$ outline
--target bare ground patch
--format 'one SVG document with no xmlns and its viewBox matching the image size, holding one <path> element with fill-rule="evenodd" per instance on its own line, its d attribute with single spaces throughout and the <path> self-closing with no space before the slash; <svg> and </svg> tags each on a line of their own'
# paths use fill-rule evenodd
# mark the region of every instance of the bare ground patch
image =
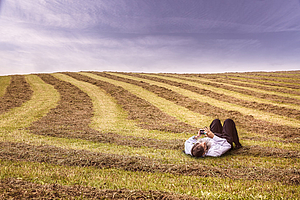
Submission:
<svg viewBox="0 0 300 200">
<path fill-rule="evenodd" d="M 93 113 L 93 106 L 90 97 L 75 86 L 67 82 L 62 81 L 49 74 L 39 74 L 40 78 L 47 83 L 53 85 L 56 90 L 60 93 L 61 99 L 58 103 L 58 106 L 50 111 L 46 116 L 37 121 L 33 122 L 29 128 L 28 128 L 32 133 L 42 135 L 57 137 L 71 138 L 75 138 L 99 142 L 106 143 L 114 143 L 120 145 L 125 145 L 135 147 L 139 147 L 143 146 L 162 149 L 183 149 L 184 141 L 179 139 L 177 140 L 170 140 L 162 142 L 156 139 L 148 139 L 131 136 L 126 136 L 114 133 L 102 133 L 89 127 Z"/>
<path fill-rule="evenodd" d="M 42 184 L 44 185 L 33 183 L 28 181 L 20 180 L 12 178 L 6 179 L 0 179 L 0 199 L 76 199 L 80 198 L 87 199 L 128 199 L 132 200 L 137 199 L 197 199 L 197 198 L 185 195 L 181 195 L 169 193 L 161 191 L 149 191 L 133 190 L 121 189 L 115 190 L 103 189 L 103 190 L 91 187 L 84 187 L 79 185 L 71 186 L 65 186 L 57 184 Z"/>
<path fill-rule="evenodd" d="M 22 105 L 22 104 L 30 99 L 33 93 L 30 86 L 25 79 L 25 76 L 19 75 L 13 75 L 15 76 L 11 76 L 11 81 L 6 90 L 5 94 L 1 97 L 0 98 L 0 114 L 1 114 L 15 107 L 18 107 Z"/>
<path fill-rule="evenodd" d="M 104 168 L 104 169 L 115 168 L 130 171 L 137 171 L 154 173 L 156 172 L 165 173 L 169 173 L 177 175 L 197 176 L 206 177 L 226 177 L 232 179 L 260 180 L 265 181 L 276 181 L 288 184 L 300 184 L 300 170 L 293 168 L 274 168 L 268 169 L 256 166 L 247 166 L 246 164 L 240 168 L 208 166 L 197 163 L 175 164 L 163 164 L 158 160 L 149 159 L 144 157 L 118 156 L 120 155 L 99 153 L 81 150 L 64 149 L 52 146 L 45 145 L 41 146 L 34 146 L 22 143 L 1 142 L 0 159 L 7 160 L 18 161 L 43 162 L 58 165 Z M 256 147 L 258 148 L 243 148 L 229 152 L 232 154 L 244 154 L 248 155 L 252 153 L 257 155 L 268 154 L 279 157 L 283 155 L 288 155 L 287 151 L 281 150 L 275 150 L 272 152 L 267 152 L 266 149 Z M 299 158 L 299 153 L 291 151 L 289 157 L 293 156 Z"/>
</svg>

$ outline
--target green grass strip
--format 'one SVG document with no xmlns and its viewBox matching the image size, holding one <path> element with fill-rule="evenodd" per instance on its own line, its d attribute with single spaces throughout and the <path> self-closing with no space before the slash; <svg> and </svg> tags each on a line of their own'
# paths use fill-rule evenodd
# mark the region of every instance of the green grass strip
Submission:
<svg viewBox="0 0 300 200">
<path fill-rule="evenodd" d="M 62 80 L 70 83 L 74 85 L 80 89 L 88 95 L 92 99 L 94 114 L 90 127 L 96 130 L 103 132 L 113 132 L 119 134 L 131 136 L 137 136 L 145 138 L 165 139 L 182 139 L 186 138 L 190 136 L 190 134 L 167 133 L 160 131 L 152 131 L 144 129 L 139 128 L 134 120 L 129 120 L 127 114 L 116 101 L 113 97 L 106 93 L 105 91 L 94 85 L 89 83 L 77 80 L 69 76 L 62 74 L 57 73 L 52 75 Z"/>
<path fill-rule="evenodd" d="M 10 84 L 11 76 L 0 76 L 0 97 L 1 97 L 5 94 L 7 86 Z"/>
<path fill-rule="evenodd" d="M 193 92 L 174 86 L 167 84 L 154 81 L 152 81 L 145 79 L 141 79 L 142 81 L 153 84 L 173 90 L 173 91 L 193 99 L 197 100 L 201 102 L 210 104 L 217 107 L 222 108 L 229 111 L 231 110 L 239 112 L 243 114 L 244 115 L 252 115 L 254 118 L 266 121 L 280 125 L 285 125 L 298 128 L 299 126 L 300 128 L 300 121 L 295 119 L 270 113 L 248 108 L 234 104 L 220 101 L 197 93 Z M 181 80 L 174 78 L 165 77 L 154 75 L 146 75 L 148 76 L 157 77 L 178 82 L 189 84 L 197 87 L 197 86 L 201 85 L 193 82 Z M 125 76 L 129 78 L 139 80 L 136 78 L 134 78 L 130 76 Z M 117 74 L 114 74 L 120 76 L 122 76 L 118 74 Z"/>
<path fill-rule="evenodd" d="M 201 177 L 176 175 L 165 173 L 156 173 L 132 172 L 115 169 L 99 169 L 92 167 L 74 167 L 53 165 L 44 163 L 17 162 L 0 160 L 0 179 L 12 177 L 40 184 L 52 184 L 54 183 L 64 185 L 77 185 L 93 187 L 101 189 L 119 189 L 124 188 L 132 190 L 154 190 L 163 191 L 181 194 L 185 194 L 202 198 L 211 199 L 285 199 L 290 198 L 295 199 L 299 197 L 300 193 L 300 186 L 286 185 L 276 182 L 266 182 L 251 180 L 232 180 L 228 178 Z"/>
<path fill-rule="evenodd" d="M 0 130 L 14 131 L 14 130 L 28 127 L 33 121 L 37 120 L 47 114 L 51 108 L 54 108 L 57 104 L 58 99 L 59 101 L 59 94 L 54 88 L 54 87 L 43 82 L 38 76 L 34 75 L 27 75 L 26 78 L 27 81 L 30 85 L 33 91 L 32 99 L 24 103 L 21 107 L 17 107 L 13 109 L 9 112 L 3 113 L 5 114 L 0 115 Z"/>
<path fill-rule="evenodd" d="M 80 74 L 85 75 L 95 79 L 103 81 L 108 82 L 117 86 L 119 86 L 127 90 L 133 94 L 141 98 L 146 100 L 166 113 L 174 117 L 183 122 L 187 123 L 196 127 L 202 127 L 208 124 L 210 124 L 213 119 L 210 117 L 205 116 L 191 111 L 186 108 L 179 106 L 172 102 L 160 97 L 153 93 L 144 89 L 141 87 L 131 84 L 103 77 L 98 76 L 90 73 L 82 73 Z"/>
<path fill-rule="evenodd" d="M 218 88 L 211 86 L 207 85 L 203 85 L 198 83 L 199 84 L 193 84 L 195 85 L 200 88 L 210 90 L 220 94 L 224 94 L 229 96 L 233 96 L 237 98 L 249 101 L 254 101 L 259 103 L 263 103 L 275 105 L 280 107 L 284 107 L 293 109 L 300 110 L 300 105 L 290 104 L 277 103 L 271 100 L 264 99 L 253 96 L 231 91 L 226 89 Z M 272 91 L 268 91 L 255 88 L 239 86 L 234 85 L 225 83 L 221 83 L 216 81 L 210 80 L 204 78 L 196 77 L 184 77 L 185 79 L 194 80 L 198 81 L 197 80 L 209 83 L 215 83 L 224 85 L 237 88 L 248 90 L 264 94 L 276 95 L 279 96 L 291 98 L 300 99 L 299 95 L 284 93 Z M 175 75 L 171 74 L 169 75 L 175 78 L 180 78 L 180 75 Z M 189 82 L 188 84 L 192 85 L 192 83 Z"/>
</svg>

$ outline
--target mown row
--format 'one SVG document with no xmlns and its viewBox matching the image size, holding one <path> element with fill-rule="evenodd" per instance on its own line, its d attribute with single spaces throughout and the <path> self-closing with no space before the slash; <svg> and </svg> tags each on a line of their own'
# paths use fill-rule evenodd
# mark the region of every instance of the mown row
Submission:
<svg viewBox="0 0 300 200">
<path fill-rule="evenodd" d="M 159 74 L 96 72 L 86 72 L 76 73 L 72 72 L 0 77 L 0 141 L 1 145 L 0 156 L 1 167 L 0 190 L 3 198 L 13 197 L 17 198 L 24 197 L 74 198 L 78 197 L 129 198 L 170 198 L 174 199 L 205 198 L 294 198 L 299 196 L 300 172 L 299 166 L 300 118 L 299 71 L 292 72 L 262 73 L 195 74 Z M 215 118 L 224 119 L 229 118 L 235 119 L 243 148 L 231 151 L 218 158 L 193 159 L 182 152 L 185 139 L 195 134 L 200 127 L 207 126 Z"/>
</svg>

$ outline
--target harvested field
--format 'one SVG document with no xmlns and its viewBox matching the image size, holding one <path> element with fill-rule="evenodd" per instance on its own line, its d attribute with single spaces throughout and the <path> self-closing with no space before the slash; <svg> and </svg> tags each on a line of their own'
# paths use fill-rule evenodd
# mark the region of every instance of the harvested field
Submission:
<svg viewBox="0 0 300 200">
<path fill-rule="evenodd" d="M 139 147 L 144 146 L 156 148 L 182 149 L 182 143 L 185 141 L 175 140 L 166 142 L 162 145 L 158 145 L 158 141 L 154 139 L 141 140 L 141 138 L 130 136 L 125 136 L 113 133 L 101 133 L 89 127 L 93 115 L 92 112 L 92 103 L 90 97 L 75 86 L 67 82 L 60 80 L 49 74 L 38 75 L 47 83 L 53 85 L 56 90 L 60 93 L 61 99 L 57 107 L 49 112 L 46 116 L 35 122 L 28 128 L 32 133 L 37 134 L 55 137 L 77 138 L 106 143 L 115 143 L 119 145 L 126 145 L 134 147 Z"/>
<path fill-rule="evenodd" d="M 27 75 L 0 77 L 0 117 L 0 199 L 20 199 L 24 198 L 51 199 L 106 199 L 259 199 L 297 199 L 300 194 L 300 110 L 299 71 L 295 72 L 206 74 L 159 74 L 96 72 L 69 72 L 49 74 Z M 231 118 L 235 120 L 243 148 L 234 149 L 217 158 L 196 159 L 182 153 L 185 139 L 195 134 L 200 127 L 207 126 L 215 118 L 224 119 Z"/>
<path fill-rule="evenodd" d="M 298 138 L 300 134 L 300 129 L 298 128 L 276 125 L 269 123 L 269 122 L 256 119 L 251 115 L 244 115 L 241 113 L 229 111 L 229 112 L 220 107 L 212 106 L 210 104 L 201 102 L 179 94 L 169 89 L 164 88 L 155 86 L 153 81 L 151 85 L 142 81 L 139 82 L 135 80 L 126 79 L 124 78 L 103 73 L 96 73 L 99 75 L 106 76 L 110 76 L 111 78 L 141 86 L 142 87 L 153 92 L 156 92 L 157 95 L 167 99 L 174 102 L 195 112 L 202 113 L 209 116 L 213 118 L 219 118 L 221 119 L 232 118 L 238 123 L 240 127 L 248 131 L 252 132 L 256 132 L 263 127 L 262 133 L 268 134 L 275 134 L 280 137 Z M 221 96 L 213 92 L 197 88 L 197 87 L 186 84 L 174 82 L 169 80 L 161 79 L 154 77 L 154 80 L 185 89 L 206 96 L 219 100 L 226 101 L 227 98 L 230 103 L 237 103 L 231 100 L 235 98 Z M 287 134 L 284 130 L 287 129 L 293 129 L 293 135 Z M 298 120 L 299 116 L 299 111 L 294 111 L 297 113 L 296 117 Z M 281 116 L 290 116 L 283 112 Z"/>
</svg>

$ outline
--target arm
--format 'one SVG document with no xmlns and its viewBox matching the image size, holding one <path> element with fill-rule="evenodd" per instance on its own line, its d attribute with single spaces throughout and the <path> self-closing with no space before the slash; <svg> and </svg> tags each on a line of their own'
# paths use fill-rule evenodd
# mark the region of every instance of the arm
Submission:
<svg viewBox="0 0 300 200">
<path fill-rule="evenodd" d="M 218 137 L 219 136 L 214 136 L 213 138 L 214 144 L 211 149 L 207 152 L 207 156 L 217 157 L 222 155 L 226 152 L 231 149 L 231 145 L 228 143 L 226 139 Z"/>
<path fill-rule="evenodd" d="M 209 128 L 206 128 L 206 134 L 209 138 L 213 139 L 214 143 L 214 144 L 211 149 L 207 152 L 206 156 L 211 156 L 216 157 L 220 156 L 226 152 L 230 149 L 231 149 L 231 145 L 228 143 L 226 139 L 222 138 L 221 138 L 217 136 L 213 133 L 211 132 Z"/>
</svg>

